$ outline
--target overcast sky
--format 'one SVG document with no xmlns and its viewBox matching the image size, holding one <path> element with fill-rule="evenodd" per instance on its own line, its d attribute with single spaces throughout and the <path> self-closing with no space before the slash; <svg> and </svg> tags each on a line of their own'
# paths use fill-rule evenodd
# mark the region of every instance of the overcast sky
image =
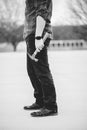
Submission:
<svg viewBox="0 0 87 130">
<path fill-rule="evenodd" d="M 69 24 L 70 16 L 70 10 L 68 8 L 68 0 L 53 0 L 53 11 L 52 20 L 52 24 L 60 25 L 61 24 Z"/>
</svg>

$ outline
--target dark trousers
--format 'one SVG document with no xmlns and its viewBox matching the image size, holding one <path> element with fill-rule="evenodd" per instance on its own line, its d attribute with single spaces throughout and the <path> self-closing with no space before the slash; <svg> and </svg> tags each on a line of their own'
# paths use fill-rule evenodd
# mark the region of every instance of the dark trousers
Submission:
<svg viewBox="0 0 87 130">
<path fill-rule="evenodd" d="M 34 89 L 34 96 L 36 99 L 36 101 L 39 105 L 44 106 L 49 109 L 53 109 L 57 107 L 56 100 L 56 94 L 54 85 L 51 73 L 49 67 L 48 60 L 47 51 L 47 47 L 45 46 L 42 51 L 38 53 L 36 57 L 37 58 L 40 60 L 37 62 L 34 61 L 29 58 L 31 57 L 29 57 L 27 53 L 27 56 L 27 71 L 31 81 L 32 85 Z M 26 41 L 27 45 L 27 52 L 28 53 L 32 55 L 35 50 L 35 35 L 33 34 L 29 36 Z M 50 42 L 51 41 L 47 41 L 45 42 Z M 49 43 L 45 43 L 47 44 Z"/>
</svg>

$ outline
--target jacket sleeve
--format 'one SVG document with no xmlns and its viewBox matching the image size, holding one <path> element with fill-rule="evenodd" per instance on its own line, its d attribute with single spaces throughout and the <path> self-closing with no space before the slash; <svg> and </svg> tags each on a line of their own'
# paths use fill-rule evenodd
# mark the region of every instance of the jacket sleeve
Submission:
<svg viewBox="0 0 87 130">
<path fill-rule="evenodd" d="M 51 0 L 42 0 L 44 1 L 40 3 L 37 10 L 37 17 L 38 15 L 42 17 L 43 17 L 45 21 L 50 22 L 50 21 L 52 14 L 52 5 Z"/>
</svg>

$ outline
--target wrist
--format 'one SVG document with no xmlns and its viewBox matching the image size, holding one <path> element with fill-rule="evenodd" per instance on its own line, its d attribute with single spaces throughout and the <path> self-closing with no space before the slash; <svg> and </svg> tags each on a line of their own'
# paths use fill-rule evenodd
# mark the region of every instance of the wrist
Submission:
<svg viewBox="0 0 87 130">
<path fill-rule="evenodd" d="M 42 38 L 42 36 L 35 36 L 36 41 L 37 40 L 41 40 Z"/>
</svg>

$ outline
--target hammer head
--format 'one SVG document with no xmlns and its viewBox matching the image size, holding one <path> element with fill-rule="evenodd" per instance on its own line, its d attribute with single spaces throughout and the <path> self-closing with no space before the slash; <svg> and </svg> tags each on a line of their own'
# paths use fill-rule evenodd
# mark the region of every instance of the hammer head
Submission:
<svg viewBox="0 0 87 130">
<path fill-rule="evenodd" d="M 37 57 L 36 59 L 34 55 L 30 55 L 28 52 L 28 57 L 29 55 L 30 59 L 36 62 L 38 62 L 38 61 Z"/>
</svg>

